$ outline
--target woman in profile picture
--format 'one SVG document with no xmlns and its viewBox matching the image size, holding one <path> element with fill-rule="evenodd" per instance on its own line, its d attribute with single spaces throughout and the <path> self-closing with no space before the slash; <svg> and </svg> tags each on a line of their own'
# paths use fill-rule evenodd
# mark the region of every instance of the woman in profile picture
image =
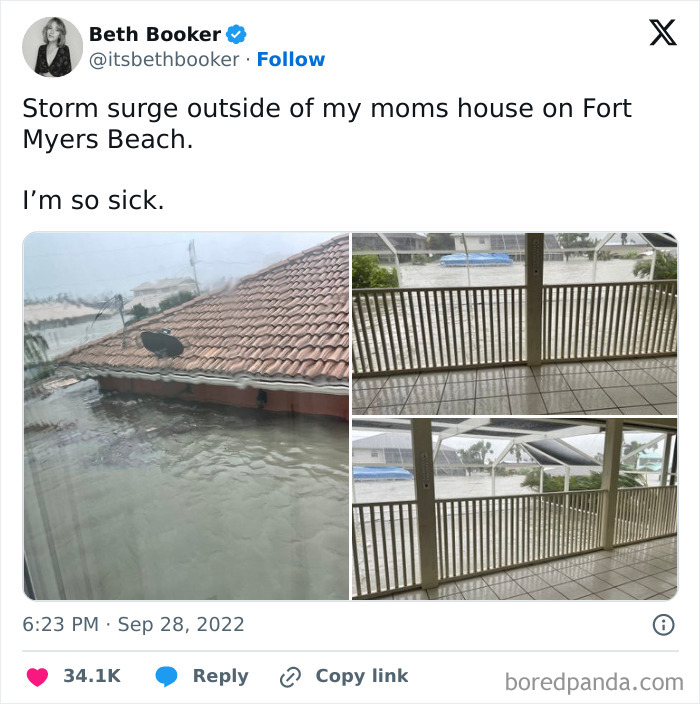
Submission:
<svg viewBox="0 0 700 704">
<path fill-rule="evenodd" d="M 42 30 L 44 44 L 39 47 L 35 69 L 35 73 L 48 77 L 61 77 L 71 72 L 71 61 L 69 47 L 65 44 L 66 34 L 66 25 L 60 18 L 52 17 Z"/>
</svg>

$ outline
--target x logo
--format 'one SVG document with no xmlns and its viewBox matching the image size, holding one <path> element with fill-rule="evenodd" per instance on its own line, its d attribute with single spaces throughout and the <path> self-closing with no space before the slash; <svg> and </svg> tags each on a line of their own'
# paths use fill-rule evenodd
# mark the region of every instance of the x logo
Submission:
<svg viewBox="0 0 700 704">
<path fill-rule="evenodd" d="M 667 30 L 675 21 L 675 19 L 670 20 L 666 25 L 662 25 L 659 19 L 651 19 L 649 20 L 656 30 L 657 30 L 658 34 L 655 39 L 651 42 L 651 46 L 655 45 L 660 38 L 663 38 L 667 45 L 676 45 L 676 43 Z"/>
</svg>

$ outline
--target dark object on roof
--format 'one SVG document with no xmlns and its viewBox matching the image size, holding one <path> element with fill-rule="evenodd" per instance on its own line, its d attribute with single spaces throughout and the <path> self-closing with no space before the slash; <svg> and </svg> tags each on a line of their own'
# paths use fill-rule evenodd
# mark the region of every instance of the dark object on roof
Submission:
<svg viewBox="0 0 700 704">
<path fill-rule="evenodd" d="M 180 340 L 164 331 L 159 333 L 145 331 L 141 333 L 141 340 L 145 348 L 156 355 L 159 359 L 167 357 L 176 357 L 180 355 L 184 352 L 184 346 Z"/>
</svg>

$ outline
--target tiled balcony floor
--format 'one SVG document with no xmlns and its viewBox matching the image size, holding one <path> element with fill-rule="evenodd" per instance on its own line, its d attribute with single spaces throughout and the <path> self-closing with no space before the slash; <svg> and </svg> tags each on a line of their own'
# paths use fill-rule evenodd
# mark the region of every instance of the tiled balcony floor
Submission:
<svg viewBox="0 0 700 704">
<path fill-rule="evenodd" d="M 382 598 L 397 600 L 421 600 L 430 599 L 463 600 L 666 600 L 676 595 L 677 569 L 676 537 L 671 537 L 554 561 L 528 567 L 517 568 L 494 574 L 447 583 L 426 591 L 421 589 L 400 593 Z"/>
<path fill-rule="evenodd" d="M 496 367 L 452 372 L 432 372 L 360 379 L 353 381 L 353 415 L 492 415 L 557 414 L 582 413 L 594 415 L 675 415 L 677 411 L 676 391 L 677 387 L 676 356 L 640 359 L 544 364 L 538 368 L 523 366 Z"/>
</svg>

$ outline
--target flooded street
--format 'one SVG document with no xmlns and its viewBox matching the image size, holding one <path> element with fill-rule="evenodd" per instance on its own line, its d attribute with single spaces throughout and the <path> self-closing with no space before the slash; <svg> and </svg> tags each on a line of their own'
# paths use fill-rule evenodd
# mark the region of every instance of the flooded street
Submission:
<svg viewBox="0 0 700 704">
<path fill-rule="evenodd" d="M 477 497 L 491 497 L 492 483 L 490 473 L 484 472 L 475 472 L 470 476 L 464 476 L 460 477 L 439 475 L 435 477 L 435 487 L 436 499 L 451 499 Z M 394 501 L 410 501 L 415 499 L 414 483 L 409 480 L 376 480 L 374 481 L 354 481 L 353 486 L 354 495 L 352 500 L 356 503 L 364 503 Z M 514 476 L 496 477 L 496 496 L 517 495 L 529 495 L 533 493 L 531 488 L 521 486 L 525 477 L 518 475 Z"/>
<path fill-rule="evenodd" d="M 25 403 L 25 552 L 38 599 L 347 599 L 348 592 L 348 423 L 332 419 L 267 413 L 99 393 L 95 382 L 85 381 Z"/>
<path fill-rule="evenodd" d="M 54 359 L 70 350 L 121 329 L 122 324 L 120 315 L 112 315 L 114 316 L 101 318 L 95 321 L 78 323 L 72 325 L 43 328 L 38 331 L 48 344 L 48 359 Z"/>
<path fill-rule="evenodd" d="M 444 287 L 521 286 L 525 284 L 524 262 L 515 262 L 512 266 L 456 267 L 443 267 L 438 261 L 422 265 L 402 264 L 400 268 L 401 287 Z M 578 257 L 565 261 L 544 261 L 544 284 L 549 285 L 557 284 L 630 282 L 644 280 L 635 277 L 632 273 L 636 260 L 618 259 L 597 262 L 594 279 L 594 263 L 586 258 Z"/>
</svg>

